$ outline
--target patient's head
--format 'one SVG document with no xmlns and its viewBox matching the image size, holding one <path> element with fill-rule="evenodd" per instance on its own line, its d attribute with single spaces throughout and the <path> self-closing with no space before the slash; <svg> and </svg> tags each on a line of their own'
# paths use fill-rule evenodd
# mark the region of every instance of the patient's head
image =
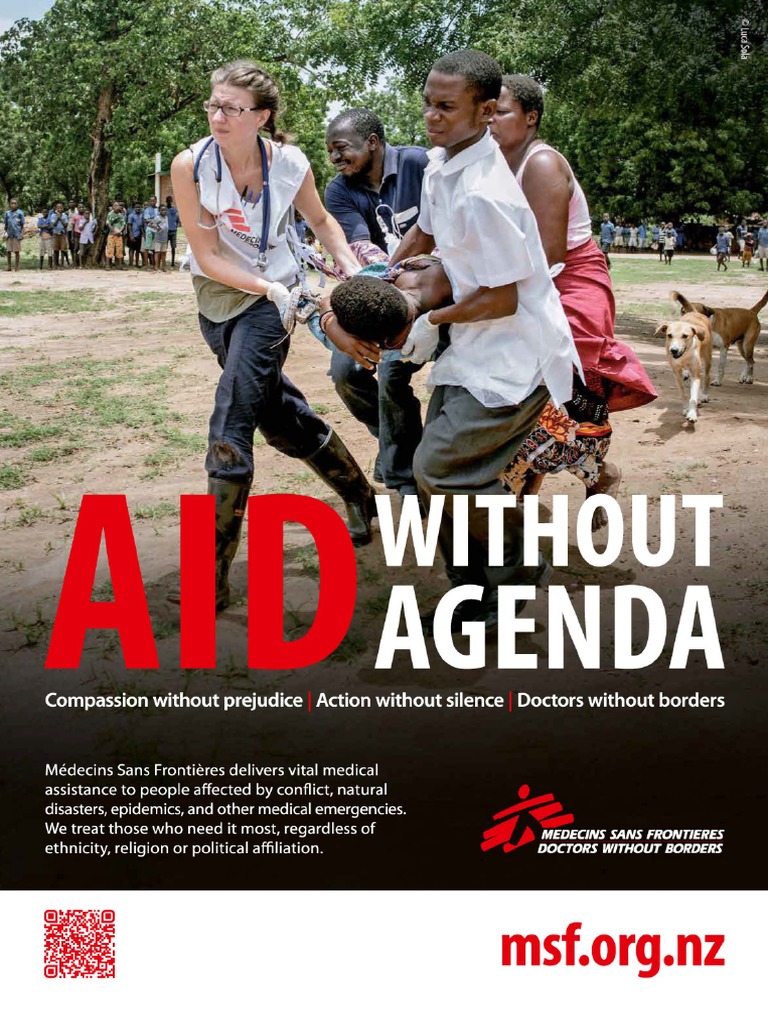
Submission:
<svg viewBox="0 0 768 1024">
<path fill-rule="evenodd" d="M 412 319 L 409 305 L 405 297 L 394 285 L 379 278 L 357 275 L 339 284 L 331 294 L 331 306 L 341 327 L 350 334 L 367 341 L 373 341 L 386 348 L 399 347 L 405 339 L 400 337 Z"/>
</svg>

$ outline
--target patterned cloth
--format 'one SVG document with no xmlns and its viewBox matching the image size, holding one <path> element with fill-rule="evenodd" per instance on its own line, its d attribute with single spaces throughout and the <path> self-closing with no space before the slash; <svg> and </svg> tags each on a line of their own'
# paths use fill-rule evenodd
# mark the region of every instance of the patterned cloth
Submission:
<svg viewBox="0 0 768 1024">
<path fill-rule="evenodd" d="M 598 425 L 587 422 L 578 423 L 550 402 L 545 406 L 537 425 L 521 446 L 514 460 L 501 476 L 501 483 L 512 493 L 519 495 L 529 473 L 538 475 L 567 471 L 584 481 L 586 487 L 594 486 L 600 475 L 610 445 L 612 429 L 608 421 Z"/>
</svg>

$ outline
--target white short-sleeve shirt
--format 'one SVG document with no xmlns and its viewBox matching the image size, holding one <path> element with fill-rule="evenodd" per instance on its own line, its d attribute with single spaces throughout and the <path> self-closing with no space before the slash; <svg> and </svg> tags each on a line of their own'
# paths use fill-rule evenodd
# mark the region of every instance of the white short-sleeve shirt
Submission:
<svg viewBox="0 0 768 1024">
<path fill-rule="evenodd" d="M 543 381 L 557 406 L 571 398 L 573 370 L 581 367 L 568 323 L 550 275 L 533 213 L 495 141 L 487 134 L 477 143 L 448 160 L 442 148 L 433 149 L 424 175 L 419 228 L 434 236 L 457 302 L 480 288 L 518 284 L 518 309 L 514 315 L 480 322 L 451 325 L 451 344 L 434 365 L 429 385 L 461 385 L 486 407 L 520 404 Z"/>
<path fill-rule="evenodd" d="M 221 154 L 221 181 L 217 182 L 216 144 L 212 142 L 203 153 L 199 165 L 200 202 L 204 209 L 216 217 L 220 253 L 241 269 L 252 272 L 269 282 L 277 281 L 291 287 L 297 280 L 297 264 L 287 244 L 286 229 L 291 220 L 291 210 L 295 197 L 305 178 L 310 165 L 304 153 L 295 146 L 266 143 L 271 149 L 272 158 L 269 170 L 270 220 L 267 250 L 268 264 L 263 270 L 257 268 L 263 220 L 263 192 L 255 204 L 243 200 L 235 185 L 223 154 Z M 203 138 L 192 146 L 193 159 L 197 159 L 207 140 Z M 204 276 L 192 252 L 190 263 L 191 274 Z"/>
</svg>

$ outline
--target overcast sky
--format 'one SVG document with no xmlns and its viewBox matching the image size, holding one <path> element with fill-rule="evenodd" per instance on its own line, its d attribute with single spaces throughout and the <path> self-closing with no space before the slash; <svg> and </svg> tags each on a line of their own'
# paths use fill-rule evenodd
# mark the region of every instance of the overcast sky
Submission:
<svg viewBox="0 0 768 1024">
<path fill-rule="evenodd" d="M 34 19 L 41 17 L 53 4 L 53 0 L 0 0 L 0 33 L 5 31 L 17 20 L 23 17 Z"/>
</svg>

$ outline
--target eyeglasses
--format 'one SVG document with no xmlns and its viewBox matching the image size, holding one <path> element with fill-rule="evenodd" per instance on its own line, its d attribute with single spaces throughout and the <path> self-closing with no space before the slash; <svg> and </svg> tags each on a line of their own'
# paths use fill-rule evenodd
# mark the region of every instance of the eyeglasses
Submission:
<svg viewBox="0 0 768 1024">
<path fill-rule="evenodd" d="M 205 100 L 202 105 L 204 110 L 213 116 L 220 110 L 225 117 L 240 117 L 243 112 L 255 111 L 261 109 L 257 106 L 246 108 L 232 104 L 220 104 L 212 100 Z"/>
</svg>

